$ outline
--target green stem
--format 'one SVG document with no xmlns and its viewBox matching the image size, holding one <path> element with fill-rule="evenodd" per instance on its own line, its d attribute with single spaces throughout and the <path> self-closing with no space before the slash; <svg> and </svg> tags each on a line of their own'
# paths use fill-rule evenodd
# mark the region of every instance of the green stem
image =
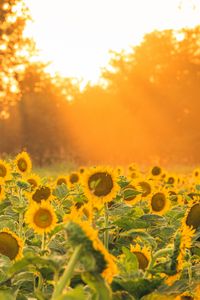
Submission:
<svg viewBox="0 0 200 300">
<path fill-rule="evenodd" d="M 45 249 L 45 232 L 44 231 L 42 235 L 42 239 L 41 250 L 44 251 Z"/>
<path fill-rule="evenodd" d="M 151 269 L 153 266 L 157 258 L 161 256 L 166 256 L 164 255 L 169 254 L 171 255 L 173 253 L 173 249 L 171 248 L 165 248 L 167 249 L 162 249 L 156 252 L 153 257 L 148 268 L 149 269 Z"/>
<path fill-rule="evenodd" d="M 109 219 L 108 210 L 108 206 L 106 202 L 104 205 L 104 211 L 105 225 L 104 240 L 104 245 L 107 250 L 109 247 L 109 230 L 107 228 L 109 225 Z"/>
<path fill-rule="evenodd" d="M 23 212 L 20 212 L 19 215 L 19 237 L 22 237 L 22 232 L 24 219 Z"/>
<path fill-rule="evenodd" d="M 68 265 L 59 281 L 55 287 L 52 297 L 52 300 L 55 300 L 59 297 L 57 296 L 61 296 L 64 289 L 65 288 L 69 285 L 71 277 L 72 277 L 75 266 L 79 259 L 82 248 L 82 245 L 80 245 L 76 247 L 74 252 L 73 255 L 72 255 Z"/>
</svg>

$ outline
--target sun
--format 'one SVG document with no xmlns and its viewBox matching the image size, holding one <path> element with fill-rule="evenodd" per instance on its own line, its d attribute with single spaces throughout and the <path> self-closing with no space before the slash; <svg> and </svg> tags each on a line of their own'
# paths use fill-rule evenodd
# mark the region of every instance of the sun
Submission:
<svg viewBox="0 0 200 300">
<path fill-rule="evenodd" d="M 200 4 L 198 0 L 95 0 L 25 0 L 34 21 L 33 23 L 29 23 L 24 34 L 33 37 L 40 52 L 40 57 L 45 61 L 52 61 L 51 65 L 46 69 L 53 75 L 56 71 L 63 76 L 80 78 L 85 82 L 90 81 L 95 84 L 99 79 L 101 72 L 101 68 L 107 65 L 110 57 L 109 50 L 120 51 L 124 49 L 129 51 L 130 47 L 140 42 L 144 34 L 153 30 L 166 29 L 172 28 L 176 29 L 187 26 L 193 26 L 199 23 Z"/>
</svg>

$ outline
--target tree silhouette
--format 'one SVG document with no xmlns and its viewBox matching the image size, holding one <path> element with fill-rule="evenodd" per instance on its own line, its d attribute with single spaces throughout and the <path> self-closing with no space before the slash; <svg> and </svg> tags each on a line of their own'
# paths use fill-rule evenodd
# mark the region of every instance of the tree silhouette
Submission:
<svg viewBox="0 0 200 300">
<path fill-rule="evenodd" d="M 9 107 L 15 103 L 20 97 L 20 91 L 18 83 L 18 79 L 23 71 L 25 67 L 29 62 L 30 57 L 35 51 L 35 46 L 32 40 L 28 39 L 23 36 L 23 32 L 27 21 L 30 19 L 29 14 L 24 1 L 22 0 L 0 0 L 0 67 L 0 117 L 3 118 L 9 117 L 8 116 Z"/>
</svg>

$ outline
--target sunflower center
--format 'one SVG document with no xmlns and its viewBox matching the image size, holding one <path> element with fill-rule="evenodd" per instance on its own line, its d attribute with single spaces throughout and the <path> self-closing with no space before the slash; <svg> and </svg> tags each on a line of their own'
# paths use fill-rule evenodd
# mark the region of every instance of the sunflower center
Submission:
<svg viewBox="0 0 200 300">
<path fill-rule="evenodd" d="M 169 184 L 173 184 L 175 181 L 176 180 L 172 177 L 169 177 L 167 183 Z"/>
<path fill-rule="evenodd" d="M 191 296 L 181 296 L 181 300 L 192 300 L 195 299 Z"/>
<path fill-rule="evenodd" d="M 140 182 L 139 185 L 142 189 L 142 197 L 144 197 L 148 196 L 151 192 L 151 187 L 149 183 L 145 182 Z"/>
<path fill-rule="evenodd" d="M 27 180 L 28 182 L 32 187 L 33 188 L 37 187 L 37 183 L 35 179 L 31 178 L 30 178 Z"/>
<path fill-rule="evenodd" d="M 78 182 L 79 180 L 79 176 L 77 174 L 73 173 L 70 175 L 70 182 L 73 184 Z"/>
<path fill-rule="evenodd" d="M 0 186 L 0 195 L 2 191 L 2 189 L 1 184 Z"/>
<path fill-rule="evenodd" d="M 138 260 L 139 265 L 139 269 L 145 270 L 147 268 L 149 261 L 145 255 L 141 252 L 137 251 L 132 252 L 135 254 Z"/>
<path fill-rule="evenodd" d="M 190 210 L 187 217 L 186 222 L 187 225 L 189 226 L 193 226 L 194 229 L 197 229 L 200 225 L 200 203 L 196 203 L 198 204 L 193 205 Z"/>
<path fill-rule="evenodd" d="M 165 195 L 163 193 L 159 192 L 160 193 L 156 193 L 155 196 L 154 194 L 151 200 L 151 205 L 153 210 L 158 212 L 163 210 L 164 206 L 165 208 L 166 200 Z"/>
<path fill-rule="evenodd" d="M 93 191 L 94 195 L 98 197 L 106 196 L 107 195 L 112 191 L 113 187 L 113 181 L 112 177 L 109 173 L 105 172 L 98 172 L 92 175 L 91 175 L 88 181 L 88 185 L 90 190 Z"/>
<path fill-rule="evenodd" d="M 199 172 L 197 171 L 193 174 L 197 177 L 199 174 Z"/>
<path fill-rule="evenodd" d="M 156 166 L 154 167 L 153 167 L 152 171 L 151 171 L 153 176 L 157 176 L 161 174 L 161 168 L 157 166 Z"/>
<path fill-rule="evenodd" d="M 25 159 L 24 158 L 20 158 L 17 163 L 17 165 L 19 169 L 21 172 L 25 172 L 27 169 L 28 165 Z"/>
<path fill-rule="evenodd" d="M 52 223 L 53 220 L 51 212 L 47 209 L 41 208 L 35 213 L 34 218 L 34 222 L 36 226 L 37 224 L 37 227 L 44 228 L 45 228 L 49 227 Z"/>
<path fill-rule="evenodd" d="M 51 191 L 49 187 L 41 187 L 37 189 L 33 195 L 32 198 L 35 202 L 39 203 L 43 200 L 47 200 L 50 196 L 51 195 Z"/>
<path fill-rule="evenodd" d="M 2 164 L 0 164 L 0 177 L 5 177 L 7 173 L 7 171 L 6 167 Z"/>
<path fill-rule="evenodd" d="M 67 182 L 65 178 L 59 178 L 57 181 L 57 185 L 65 184 L 66 186 Z"/>
<path fill-rule="evenodd" d="M 19 252 L 19 246 L 17 240 L 10 234 L 6 232 L 0 232 L 0 252 L 1 254 L 6 256 L 10 258 L 10 260 L 12 260 L 16 258 Z"/>
</svg>

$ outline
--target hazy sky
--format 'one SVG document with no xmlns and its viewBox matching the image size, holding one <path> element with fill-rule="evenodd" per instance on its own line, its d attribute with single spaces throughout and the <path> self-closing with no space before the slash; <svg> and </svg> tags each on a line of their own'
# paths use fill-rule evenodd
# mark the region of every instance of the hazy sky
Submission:
<svg viewBox="0 0 200 300">
<path fill-rule="evenodd" d="M 108 49 L 118 50 L 126 49 L 140 41 L 144 33 L 157 29 L 174 28 L 179 28 L 185 26 L 192 26 L 200 23 L 200 0 L 93 0 L 26 0 L 32 15 L 35 22 L 28 26 L 26 33 L 34 37 L 41 52 L 42 59 L 52 61 L 52 66 L 48 69 L 52 72 L 59 71 L 62 75 L 82 77 L 85 80 L 97 81 L 100 72 L 100 67 L 106 65 L 109 59 Z"/>
</svg>

